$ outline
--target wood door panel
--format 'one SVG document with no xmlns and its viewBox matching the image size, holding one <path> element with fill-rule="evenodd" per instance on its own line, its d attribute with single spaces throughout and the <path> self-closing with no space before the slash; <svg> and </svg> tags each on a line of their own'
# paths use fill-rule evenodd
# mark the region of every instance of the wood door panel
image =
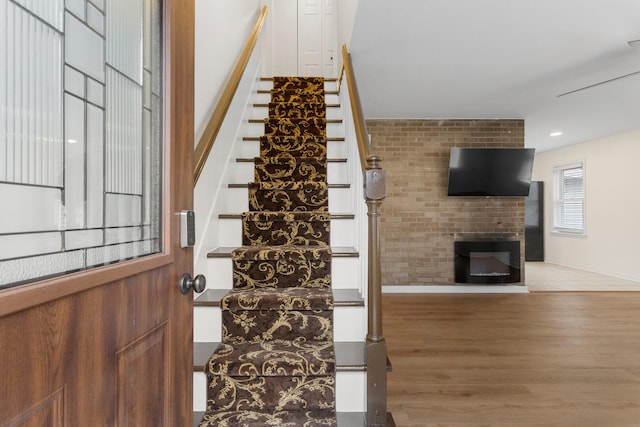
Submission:
<svg viewBox="0 0 640 427">
<path fill-rule="evenodd" d="M 164 323 L 118 352 L 117 359 L 117 410 L 119 426 L 145 427 L 168 426 L 168 419 L 165 411 L 157 409 L 157 402 L 163 402 L 162 408 L 167 408 L 169 403 L 167 388 L 169 368 L 166 357 L 168 348 L 166 324 Z M 140 393 L 139 389 L 146 392 Z"/>
<path fill-rule="evenodd" d="M 9 424 L 11 414 L 26 414 L 32 410 L 31 402 L 45 401 L 53 394 L 64 388 L 66 425 L 75 425 L 74 420 L 85 420 L 86 425 L 118 425 L 153 426 L 170 425 L 166 421 L 167 414 L 160 411 L 162 424 L 155 415 L 146 417 L 152 421 L 148 424 L 138 422 L 131 424 L 114 423 L 114 409 L 118 402 L 119 414 L 136 414 L 136 419 L 140 419 L 140 411 L 149 409 L 143 405 L 147 398 L 153 401 L 168 388 L 169 376 L 167 331 L 171 323 L 166 295 L 173 283 L 177 290 L 177 274 L 174 283 L 170 282 L 169 268 L 164 268 L 99 287 L 26 310 L 1 319 L 0 340 L 3 344 L 0 368 L 0 394 L 3 398 L 0 425 Z M 135 388 L 116 385 L 131 384 L 131 379 L 142 381 L 151 393 L 141 393 L 143 403 L 130 397 Z M 169 395 L 163 395 L 159 401 L 169 404 Z M 191 331 L 187 330 L 184 335 L 191 336 Z M 126 405 L 135 404 L 132 409 Z"/>
<path fill-rule="evenodd" d="M 63 389 L 59 389 L 20 415 L 6 424 L 6 427 L 40 427 L 44 426 L 61 427 L 64 425 L 63 413 L 64 399 Z"/>
</svg>

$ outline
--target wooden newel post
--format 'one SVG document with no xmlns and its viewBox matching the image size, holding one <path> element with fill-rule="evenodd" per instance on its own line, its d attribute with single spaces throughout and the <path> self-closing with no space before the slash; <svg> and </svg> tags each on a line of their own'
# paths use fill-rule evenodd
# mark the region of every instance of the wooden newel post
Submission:
<svg viewBox="0 0 640 427">
<path fill-rule="evenodd" d="M 387 354 L 386 343 L 383 335 L 382 316 L 382 300 L 380 254 L 380 236 L 381 208 L 385 195 L 385 174 L 381 167 L 381 158 L 373 155 L 367 158 L 366 162 L 365 185 L 365 198 L 368 209 L 368 324 L 367 344 L 367 426 L 386 426 L 387 422 Z"/>
</svg>

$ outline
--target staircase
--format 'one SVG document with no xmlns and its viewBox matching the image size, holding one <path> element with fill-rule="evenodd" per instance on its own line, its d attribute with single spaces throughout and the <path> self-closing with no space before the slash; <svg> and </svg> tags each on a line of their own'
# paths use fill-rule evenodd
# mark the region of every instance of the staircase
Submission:
<svg viewBox="0 0 640 427">
<path fill-rule="evenodd" d="M 195 300 L 194 405 L 194 425 L 209 426 L 220 425 L 365 426 L 367 379 L 366 375 L 365 340 L 367 323 L 363 284 L 353 212 L 354 196 L 347 168 L 359 166 L 347 160 L 339 101 L 334 83 L 313 79 L 263 79 L 247 123 L 246 135 L 234 151 L 233 167 L 227 171 L 228 183 L 220 203 L 226 203 L 226 211 L 218 214 L 220 247 L 208 253 L 209 288 Z"/>
</svg>

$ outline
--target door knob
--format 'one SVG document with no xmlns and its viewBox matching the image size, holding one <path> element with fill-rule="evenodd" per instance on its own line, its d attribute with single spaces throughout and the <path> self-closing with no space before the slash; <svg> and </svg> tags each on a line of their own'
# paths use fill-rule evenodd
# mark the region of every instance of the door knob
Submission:
<svg viewBox="0 0 640 427">
<path fill-rule="evenodd" d="M 202 275 L 198 275 L 193 279 L 189 273 L 186 273 L 181 276 L 179 284 L 181 293 L 186 295 L 192 287 L 195 293 L 201 293 L 205 289 L 206 283 L 206 278 Z"/>
</svg>

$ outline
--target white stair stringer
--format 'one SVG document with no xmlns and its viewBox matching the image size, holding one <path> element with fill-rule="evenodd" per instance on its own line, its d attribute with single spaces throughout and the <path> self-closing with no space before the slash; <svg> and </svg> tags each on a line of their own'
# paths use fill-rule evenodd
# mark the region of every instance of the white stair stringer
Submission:
<svg viewBox="0 0 640 427">
<path fill-rule="evenodd" d="M 345 141 L 345 126 L 341 123 L 328 123 L 327 128 L 327 158 L 332 159 L 347 159 L 328 163 L 328 182 L 335 185 L 329 189 L 329 209 L 331 214 L 351 214 L 351 216 L 331 219 L 331 244 L 334 254 L 332 261 L 332 286 L 335 292 L 352 292 L 359 296 L 359 303 L 336 304 L 334 311 L 334 338 L 337 348 L 349 348 L 349 343 L 357 343 L 363 347 L 363 361 L 343 367 L 337 355 L 336 390 L 336 410 L 345 413 L 361 413 L 366 411 L 366 392 L 367 382 L 364 349 L 367 327 L 366 286 L 366 260 L 362 258 L 366 251 L 366 236 L 361 235 L 366 214 L 362 207 L 362 174 L 354 140 Z M 237 217 L 229 218 L 229 213 L 234 216 L 248 210 L 247 187 L 238 187 L 253 181 L 253 162 L 236 159 L 250 159 L 259 155 L 259 136 L 265 132 L 262 123 L 249 123 L 250 119 L 261 119 L 267 116 L 267 108 L 249 106 L 244 116 L 243 135 L 235 144 L 229 159 L 215 208 L 209 218 L 209 226 L 216 228 L 216 242 L 210 246 L 210 250 L 224 247 L 224 252 L 241 245 L 241 221 Z M 194 310 L 194 340 L 196 344 L 220 342 L 222 328 L 220 307 L 213 305 L 195 305 Z M 207 258 L 203 271 L 207 278 L 207 290 L 224 290 L 232 288 L 232 262 L 229 256 L 216 256 Z M 206 396 L 207 382 L 204 370 L 194 371 L 193 411 L 204 411 L 206 407 Z M 327 108 L 327 119 L 341 119 L 345 111 L 343 106 Z M 258 93 L 251 98 L 252 105 L 268 104 L 270 94 Z M 340 105 L 340 97 L 335 94 L 326 94 L 326 104 Z M 269 89 L 273 83 L 261 81 L 255 86 L 263 90 Z M 326 84 L 327 90 L 335 91 L 336 82 Z M 335 184 L 350 184 L 346 188 Z"/>
</svg>

